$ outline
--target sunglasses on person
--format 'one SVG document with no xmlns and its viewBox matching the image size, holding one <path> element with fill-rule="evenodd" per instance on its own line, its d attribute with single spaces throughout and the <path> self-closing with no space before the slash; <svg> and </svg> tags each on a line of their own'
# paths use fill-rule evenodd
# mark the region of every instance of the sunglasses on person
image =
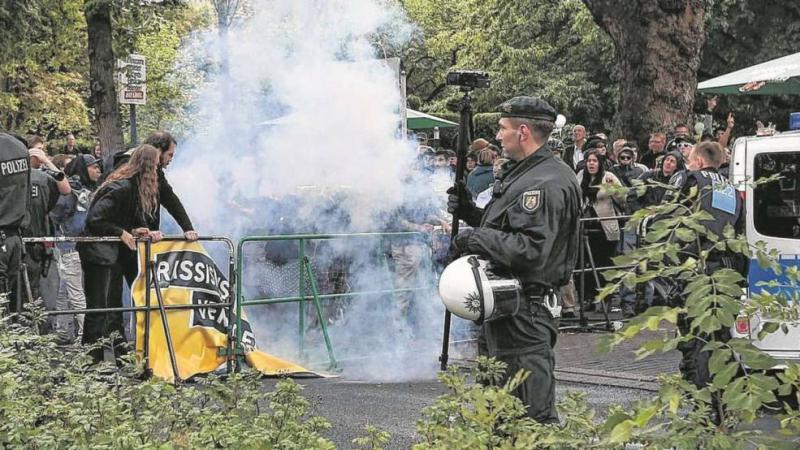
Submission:
<svg viewBox="0 0 800 450">
<path fill-rule="evenodd" d="M 688 142 L 682 142 L 684 143 L 679 143 L 677 144 L 677 148 L 688 148 L 693 147 L 693 144 L 692 144 Z"/>
<path fill-rule="evenodd" d="M 632 160 L 632 157 L 627 155 L 622 155 L 624 156 L 620 156 L 619 159 L 621 161 L 628 161 Z"/>
</svg>

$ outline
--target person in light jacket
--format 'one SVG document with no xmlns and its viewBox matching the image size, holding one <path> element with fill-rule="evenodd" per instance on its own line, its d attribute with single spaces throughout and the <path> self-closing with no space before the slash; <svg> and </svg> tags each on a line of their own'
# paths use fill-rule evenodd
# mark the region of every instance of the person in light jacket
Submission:
<svg viewBox="0 0 800 450">
<path fill-rule="evenodd" d="M 582 218 L 601 218 L 621 215 L 622 209 L 617 199 L 610 193 L 602 190 L 600 186 L 613 186 L 622 187 L 620 180 L 612 173 L 604 169 L 603 158 L 596 149 L 590 149 L 584 154 L 585 168 L 577 174 L 582 196 Z M 621 237 L 620 224 L 616 218 L 606 220 L 592 220 L 584 222 L 595 267 L 604 267 L 613 265 L 611 259 L 616 253 L 616 248 Z M 584 304 L 593 302 L 597 291 L 603 286 L 598 286 L 593 273 L 586 273 L 585 277 L 586 287 L 584 291 Z M 584 259 L 588 266 L 589 260 L 588 256 Z"/>
</svg>

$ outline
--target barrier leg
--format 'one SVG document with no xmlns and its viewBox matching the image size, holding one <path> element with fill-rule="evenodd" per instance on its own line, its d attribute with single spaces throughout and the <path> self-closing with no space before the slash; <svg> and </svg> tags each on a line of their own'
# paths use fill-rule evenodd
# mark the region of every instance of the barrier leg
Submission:
<svg viewBox="0 0 800 450">
<path fill-rule="evenodd" d="M 243 333 L 242 328 L 243 304 L 245 300 L 243 289 L 243 283 L 238 280 L 243 280 L 244 262 L 244 253 L 243 251 L 244 243 L 240 242 L 238 246 L 236 277 L 238 284 L 236 286 L 236 300 L 235 343 L 235 365 L 234 369 L 238 374 L 245 363 L 244 349 L 242 343 Z"/>
<path fill-rule="evenodd" d="M 167 317 L 167 313 L 165 309 L 162 295 L 159 284 L 156 282 L 154 286 L 162 323 L 167 344 L 170 361 L 174 377 L 174 383 L 177 384 L 181 381 L 178 370 L 176 358 L 172 339 Z M 156 268 L 152 261 L 147 261 L 147 265 L 154 280 L 156 279 Z"/>
<path fill-rule="evenodd" d="M 584 236 L 584 242 L 593 276 L 595 280 L 595 284 L 599 289 L 601 285 L 600 280 L 589 243 L 588 236 Z M 601 306 L 601 310 L 603 313 L 606 324 L 607 329 L 610 330 L 612 329 L 608 314 L 608 307 L 605 299 L 600 302 Z"/>
<path fill-rule="evenodd" d="M 143 361 L 145 374 L 148 376 L 152 375 L 152 371 L 150 365 L 150 351 L 151 303 L 151 299 L 150 288 L 152 284 L 157 284 L 157 278 L 151 278 L 151 273 L 149 269 L 151 256 L 150 242 L 146 242 L 145 245 L 145 303 L 146 311 L 144 312 Z M 133 316 L 136 317 L 136 312 Z"/>
<path fill-rule="evenodd" d="M 305 306 L 306 286 L 306 272 L 305 267 L 307 259 L 305 253 L 306 242 L 305 239 L 299 239 L 299 260 L 300 264 L 299 271 L 299 296 L 301 299 L 298 303 L 299 310 L 298 329 L 298 334 L 299 340 L 298 345 L 300 356 L 301 358 L 305 358 L 305 319 L 306 310 Z"/>
<path fill-rule="evenodd" d="M 325 342 L 330 362 L 329 370 L 334 370 L 338 369 L 338 364 L 335 358 L 332 344 L 328 333 L 326 321 L 323 315 L 316 278 L 310 263 L 306 260 L 302 262 L 309 279 L 313 297 L 313 301 Z"/>
<path fill-rule="evenodd" d="M 23 261 L 21 256 L 19 268 L 19 274 L 17 280 L 17 293 L 15 301 L 16 301 L 16 311 L 20 316 L 23 312 L 22 308 L 23 300 L 23 291 L 28 291 L 30 288 L 27 275 L 27 264 Z M 33 295 L 25 293 L 29 298 Z"/>
<path fill-rule="evenodd" d="M 28 300 L 28 304 L 32 306 L 33 304 L 32 292 L 28 275 L 27 270 L 27 264 L 23 262 L 21 264 L 21 268 L 18 280 L 21 282 L 24 288 L 25 294 Z M 23 309 L 21 295 L 21 289 L 18 289 L 17 302 L 17 313 L 21 315 L 23 313 Z M 39 335 L 39 328 L 37 324 L 31 321 L 31 325 L 35 333 Z"/>
<path fill-rule="evenodd" d="M 580 274 L 578 299 L 579 303 L 579 323 L 581 330 L 585 332 L 588 328 L 588 319 L 585 315 L 584 308 L 585 282 L 585 248 L 582 244 L 584 240 L 585 229 L 582 220 L 579 224 L 579 231 L 578 235 L 579 245 L 578 244 L 579 252 L 579 266 L 581 270 Z"/>
<path fill-rule="evenodd" d="M 226 373 L 229 374 L 233 371 L 235 341 L 234 328 L 235 305 L 237 304 L 237 298 L 235 294 L 237 291 L 237 277 L 235 263 L 234 247 L 232 241 L 226 240 L 229 251 L 229 290 L 230 294 L 228 310 L 228 327 L 227 334 L 228 336 L 226 348 Z"/>
</svg>

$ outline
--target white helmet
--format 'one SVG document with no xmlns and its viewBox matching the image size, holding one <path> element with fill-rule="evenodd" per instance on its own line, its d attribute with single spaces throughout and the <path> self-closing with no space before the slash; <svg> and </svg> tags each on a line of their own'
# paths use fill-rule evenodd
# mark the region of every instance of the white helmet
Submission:
<svg viewBox="0 0 800 450">
<path fill-rule="evenodd" d="M 517 279 L 500 277 L 494 274 L 486 261 L 475 255 L 468 255 L 456 259 L 445 268 L 439 279 L 439 293 L 442 301 L 447 310 L 459 317 L 478 323 L 516 314 L 523 298 L 521 285 Z"/>
</svg>

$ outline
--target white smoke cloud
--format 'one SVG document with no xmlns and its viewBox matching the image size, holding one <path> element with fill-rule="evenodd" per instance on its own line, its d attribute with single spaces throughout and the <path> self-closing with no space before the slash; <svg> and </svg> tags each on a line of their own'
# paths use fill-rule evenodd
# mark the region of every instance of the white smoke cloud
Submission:
<svg viewBox="0 0 800 450">
<path fill-rule="evenodd" d="M 231 204 L 245 202 L 250 197 L 280 197 L 298 192 L 299 186 L 316 186 L 318 195 L 346 192 L 354 228 L 368 229 L 371 225 L 369 214 L 395 207 L 402 187 L 402 172 L 407 169 L 413 154 L 407 142 L 396 138 L 401 99 L 396 76 L 387 66 L 376 61 L 376 49 L 370 40 L 381 28 L 404 29 L 397 26 L 399 6 L 390 3 L 367 0 L 330 1 L 263 0 L 254 2 L 254 14 L 239 27 L 230 29 L 224 39 L 213 31 L 202 37 L 206 58 L 221 66 L 227 61 L 228 70 L 214 74 L 197 97 L 196 126 L 190 139 L 181 145 L 178 163 L 171 176 L 189 205 L 203 206 L 192 211 L 203 231 L 219 228 L 221 215 L 228 214 Z M 212 193 L 217 202 L 208 202 Z M 197 190 L 199 181 L 206 185 Z"/>
<path fill-rule="evenodd" d="M 253 14 L 223 36 L 213 30 L 199 35 L 185 45 L 183 62 L 214 68 L 192 102 L 194 126 L 180 143 L 177 157 L 167 174 L 201 234 L 220 234 L 238 238 L 244 235 L 319 232 L 382 231 L 393 224 L 385 218 L 406 199 L 433 194 L 427 182 L 408 183 L 408 173 L 415 160 L 415 145 L 398 136 L 401 98 L 396 74 L 378 59 L 383 57 L 376 36 L 399 43 L 414 29 L 394 0 L 257 0 L 251 3 Z M 395 380 L 429 377 L 435 372 L 443 311 L 432 291 L 419 296 L 412 323 L 402 316 L 393 300 L 385 295 L 340 302 L 341 311 L 326 303 L 326 314 L 330 314 L 332 339 L 340 359 L 383 353 L 378 363 L 368 361 L 345 365 L 345 374 L 368 379 Z M 297 353 L 297 304 L 249 308 L 262 349 L 293 358 Z M 249 297 L 282 295 L 281 279 L 293 276 L 298 265 L 294 247 L 278 258 L 269 245 L 265 252 L 257 246 L 246 258 L 251 267 L 244 277 Z M 317 258 L 346 255 L 352 271 L 347 277 L 351 290 L 374 290 L 392 288 L 381 259 L 374 245 L 348 241 L 333 246 L 338 251 Z M 430 267 L 422 271 L 422 284 L 434 284 Z M 310 340 L 318 351 L 325 348 L 312 328 Z"/>
</svg>

